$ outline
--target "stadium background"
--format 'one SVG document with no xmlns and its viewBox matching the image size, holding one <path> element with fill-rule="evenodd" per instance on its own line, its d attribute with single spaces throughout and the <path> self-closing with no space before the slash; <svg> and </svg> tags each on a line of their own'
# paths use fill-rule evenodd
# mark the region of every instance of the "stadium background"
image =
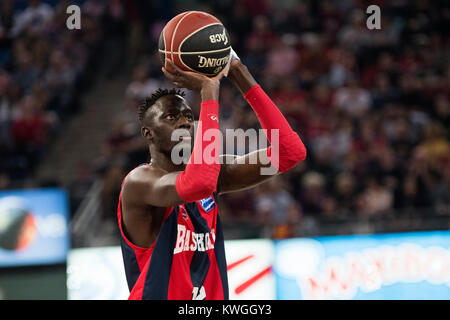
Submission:
<svg viewBox="0 0 450 320">
<path fill-rule="evenodd" d="M 449 245 L 445 231 L 450 227 L 450 201 L 449 86 L 450 82 L 449 37 L 450 8 L 445 1 L 358 1 L 232 0 L 210 1 L 149 1 L 127 0 L 44 1 L 2 0 L 0 4 L 0 187 L 2 199 L 12 195 L 31 201 L 20 190 L 53 190 L 66 226 L 48 212 L 39 212 L 46 200 L 33 200 L 36 233 L 35 240 L 22 249 L 12 250 L 0 248 L 0 297 L 4 299 L 70 298 L 70 266 L 65 262 L 70 249 L 111 248 L 119 244 L 116 211 L 121 181 L 127 172 L 147 159 L 145 146 L 139 136 L 136 119 L 136 107 L 139 100 L 159 87 L 171 87 L 163 78 L 156 50 L 158 37 L 165 23 L 177 13 L 188 10 L 202 10 L 216 15 L 228 29 L 234 49 L 279 107 L 302 138 L 308 150 L 307 159 L 293 170 L 252 190 L 222 196 L 221 213 L 226 239 L 233 243 L 238 239 L 259 239 L 276 252 L 263 263 L 277 263 L 277 246 L 283 239 L 314 238 L 321 242 L 322 236 L 337 236 L 336 241 L 348 235 L 399 233 L 414 231 L 424 232 L 409 238 L 411 242 L 425 247 L 439 245 L 447 258 Z M 221 128 L 259 128 L 253 111 L 226 79 L 221 88 Z M 45 235 L 64 244 L 52 259 L 37 257 L 21 260 Z M 68 30 L 66 9 L 71 3 L 81 6 L 81 30 Z M 374 3 L 381 8 L 381 30 L 368 30 L 366 8 Z M 0 244 L 6 233 L 8 203 L 0 211 Z M 198 115 L 199 96 L 188 92 L 188 98 Z M 446 281 L 436 295 L 441 298 L 450 297 Z M 374 236 L 372 246 L 378 245 L 383 237 Z M 277 281 L 278 292 L 271 298 L 283 298 Z M 44 246 L 38 249 L 42 255 L 51 247 Z M 346 250 L 351 250 L 356 242 L 349 242 Z M 433 231 L 441 230 L 438 242 Z"/>
</svg>

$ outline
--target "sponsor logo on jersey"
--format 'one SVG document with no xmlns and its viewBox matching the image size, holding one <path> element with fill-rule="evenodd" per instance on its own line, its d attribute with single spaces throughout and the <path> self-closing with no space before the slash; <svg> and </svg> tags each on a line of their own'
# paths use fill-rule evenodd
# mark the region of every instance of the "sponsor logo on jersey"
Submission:
<svg viewBox="0 0 450 320">
<path fill-rule="evenodd" d="M 199 200 L 199 202 L 205 212 L 209 212 L 211 210 L 215 207 L 215 202 L 212 196 L 209 196 L 209 197 Z"/>
</svg>

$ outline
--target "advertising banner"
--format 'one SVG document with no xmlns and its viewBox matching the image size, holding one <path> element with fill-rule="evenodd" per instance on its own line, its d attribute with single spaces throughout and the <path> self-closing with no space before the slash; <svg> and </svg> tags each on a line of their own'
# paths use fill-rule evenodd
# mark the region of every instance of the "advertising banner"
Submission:
<svg viewBox="0 0 450 320">
<path fill-rule="evenodd" d="M 120 246 L 112 247 L 87 248 L 77 249 L 72 249 L 69 253 L 67 263 L 67 278 L 68 300 L 126 300 L 129 295 Z"/>
<path fill-rule="evenodd" d="M 68 212 L 68 204 L 67 197 L 64 191 L 59 189 L 37 189 L 35 190 L 28 190 L 6 191 L 0 192 L 0 267 L 5 267 L 62 263 L 66 261 L 67 253 L 69 249 Z"/>
<path fill-rule="evenodd" d="M 274 257 L 274 249 L 272 240 L 262 239 L 256 240 L 234 240 L 225 242 L 225 247 L 229 285 L 230 300 L 271 300 L 276 299 L 275 284 L 275 279 L 272 272 L 272 265 Z"/>
<path fill-rule="evenodd" d="M 339 299 L 371 299 L 382 300 L 423 299 L 450 299 L 450 232 L 427 232 L 323 237 L 308 239 L 292 239 L 276 242 L 274 266 L 273 270 L 276 277 L 277 299 L 306 299 L 310 300 Z"/>
</svg>

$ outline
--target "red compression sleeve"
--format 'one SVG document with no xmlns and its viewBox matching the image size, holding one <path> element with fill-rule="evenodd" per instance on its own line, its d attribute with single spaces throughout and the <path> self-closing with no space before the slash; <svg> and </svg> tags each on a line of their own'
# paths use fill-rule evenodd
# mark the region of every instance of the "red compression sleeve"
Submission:
<svg viewBox="0 0 450 320">
<path fill-rule="evenodd" d="M 254 110 L 263 129 L 267 130 L 266 136 L 271 144 L 267 153 L 273 166 L 280 172 L 285 172 L 292 168 L 299 162 L 304 160 L 306 156 L 306 149 L 298 134 L 294 132 L 285 118 L 274 103 L 261 88 L 260 85 L 255 85 L 244 94 L 244 97 Z M 278 148 L 272 148 L 277 141 L 272 141 L 272 129 L 278 129 L 279 137 Z"/>
<path fill-rule="evenodd" d="M 210 100 L 201 102 L 201 107 L 198 125 L 193 149 L 189 160 L 184 171 L 177 176 L 176 183 L 176 189 L 181 198 L 187 202 L 197 201 L 206 197 L 216 190 L 217 182 L 220 170 L 219 158 L 220 148 L 220 138 L 216 135 L 219 131 L 219 127 L 218 102 L 214 100 Z M 209 129 L 217 129 L 208 132 Z M 213 141 L 209 142 L 212 137 Z"/>
</svg>

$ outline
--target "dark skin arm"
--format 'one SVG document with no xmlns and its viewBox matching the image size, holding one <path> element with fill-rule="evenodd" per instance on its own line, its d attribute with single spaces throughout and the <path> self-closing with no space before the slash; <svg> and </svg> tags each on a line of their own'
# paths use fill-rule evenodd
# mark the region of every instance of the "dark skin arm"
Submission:
<svg viewBox="0 0 450 320">
<path fill-rule="evenodd" d="M 177 193 L 175 187 L 175 182 L 178 172 L 168 173 L 163 170 L 149 166 L 142 166 L 133 170 L 125 179 L 121 196 L 122 226 L 127 238 L 134 244 L 140 247 L 147 248 L 154 242 L 161 226 L 165 211 L 165 206 L 170 206 L 182 203 L 182 200 Z"/>
<path fill-rule="evenodd" d="M 221 194 L 239 191 L 251 188 L 274 177 L 277 173 L 274 175 L 261 175 L 261 168 L 270 168 L 271 166 L 266 151 L 268 149 L 264 148 L 242 156 L 230 155 L 221 155 L 223 163 L 221 169 L 218 180 L 217 188 L 217 192 Z M 249 159 L 256 154 L 257 156 L 257 163 L 249 163 Z"/>
<path fill-rule="evenodd" d="M 272 175 L 267 175 L 261 174 L 263 168 L 267 169 L 271 167 L 270 162 L 267 156 L 267 147 L 242 156 L 224 155 L 222 157 L 223 162 L 218 180 L 217 191 L 221 194 L 243 190 L 253 187 L 273 177 L 278 174 Z M 230 80 L 243 95 L 246 92 L 257 83 L 246 67 L 239 59 L 232 61 L 228 76 Z M 256 163 L 250 161 L 251 158 L 255 156 L 255 152 L 257 155 L 257 159 Z M 273 167 L 272 172 L 276 171 Z"/>
</svg>

